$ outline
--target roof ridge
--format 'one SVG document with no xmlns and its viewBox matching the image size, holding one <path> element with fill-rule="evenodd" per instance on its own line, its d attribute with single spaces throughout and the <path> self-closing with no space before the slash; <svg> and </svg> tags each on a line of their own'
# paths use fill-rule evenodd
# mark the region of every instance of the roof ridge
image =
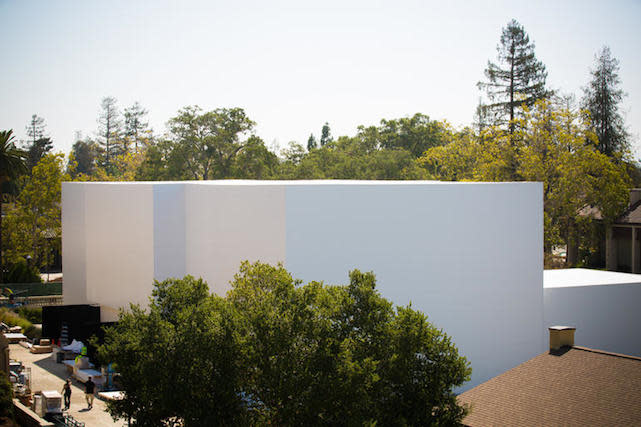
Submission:
<svg viewBox="0 0 641 427">
<path fill-rule="evenodd" d="M 616 357 L 622 358 L 629 359 L 641 362 L 641 357 L 639 357 L 628 355 L 601 350 L 578 346 L 572 346 L 572 349 L 575 349 L 583 351 L 589 352 L 606 355 Z"/>
<path fill-rule="evenodd" d="M 641 199 L 628 206 L 628 208 L 619 216 L 615 219 L 615 222 L 621 220 L 627 216 L 635 210 L 641 205 Z"/>
</svg>

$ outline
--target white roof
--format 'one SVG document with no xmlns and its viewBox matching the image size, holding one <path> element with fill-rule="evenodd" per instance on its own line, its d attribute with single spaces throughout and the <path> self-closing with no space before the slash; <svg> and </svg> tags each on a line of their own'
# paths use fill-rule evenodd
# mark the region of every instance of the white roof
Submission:
<svg viewBox="0 0 641 427">
<path fill-rule="evenodd" d="M 641 274 L 634 274 L 608 271 L 579 268 L 571 268 L 567 269 L 544 270 L 544 288 L 576 287 L 585 286 L 596 286 L 626 284 L 641 284 Z"/>
<path fill-rule="evenodd" d="M 371 185 L 374 186 L 415 185 L 426 186 L 433 185 L 464 186 L 477 185 L 504 186 L 509 185 L 526 185 L 541 184 L 538 182 L 530 182 L 526 181 L 510 182 L 453 181 L 415 180 L 333 180 L 329 179 L 325 180 L 242 180 L 228 179 L 226 180 L 212 180 L 166 181 L 108 181 L 104 182 L 92 181 L 64 182 L 63 185 L 151 185 L 170 185 L 181 184 L 198 185 L 231 186 L 330 186 L 334 185 L 349 186 Z"/>
</svg>

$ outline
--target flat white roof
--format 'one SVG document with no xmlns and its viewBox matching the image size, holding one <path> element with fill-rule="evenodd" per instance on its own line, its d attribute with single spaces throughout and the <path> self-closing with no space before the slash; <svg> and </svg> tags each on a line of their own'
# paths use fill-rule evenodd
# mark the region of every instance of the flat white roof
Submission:
<svg viewBox="0 0 641 427">
<path fill-rule="evenodd" d="M 232 186 L 298 186 L 302 185 L 313 186 L 342 185 L 350 186 L 363 185 L 383 186 L 392 185 L 487 185 L 495 186 L 515 185 L 541 185 L 541 182 L 518 181 L 520 182 L 490 182 L 468 181 L 440 181 L 418 180 L 237 180 L 229 179 L 227 180 L 209 180 L 205 181 L 201 180 L 177 181 L 111 181 L 101 182 L 97 181 L 65 182 L 62 184 L 69 185 L 94 185 L 98 184 L 117 185 L 167 185 L 176 184 Z"/>
<path fill-rule="evenodd" d="M 544 288 L 576 287 L 585 286 L 596 286 L 626 284 L 641 284 L 641 274 L 634 274 L 608 271 L 579 268 L 564 269 L 544 270 Z"/>
</svg>

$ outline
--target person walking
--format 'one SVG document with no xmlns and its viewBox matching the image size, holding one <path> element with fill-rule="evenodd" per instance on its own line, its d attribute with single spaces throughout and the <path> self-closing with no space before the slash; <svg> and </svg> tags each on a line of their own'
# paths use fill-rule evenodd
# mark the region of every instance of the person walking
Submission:
<svg viewBox="0 0 641 427">
<path fill-rule="evenodd" d="M 70 408 L 71 387 L 71 380 L 69 379 L 68 378 L 63 386 L 62 393 L 64 397 L 64 409 L 62 410 L 69 410 Z"/>
<path fill-rule="evenodd" d="M 85 395 L 88 406 L 88 409 L 92 409 L 94 397 L 95 384 L 92 380 L 92 376 L 88 376 L 88 380 L 85 384 Z"/>
</svg>

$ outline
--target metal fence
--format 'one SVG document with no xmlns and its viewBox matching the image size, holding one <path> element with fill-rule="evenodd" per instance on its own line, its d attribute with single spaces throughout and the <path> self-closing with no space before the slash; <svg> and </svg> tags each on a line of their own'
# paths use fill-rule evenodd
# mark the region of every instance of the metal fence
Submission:
<svg viewBox="0 0 641 427">
<path fill-rule="evenodd" d="M 45 296 L 62 295 L 62 282 L 50 282 L 48 283 L 10 283 L 0 284 L 3 290 L 2 294 L 7 296 L 11 292 L 15 298 L 22 297 Z"/>
<path fill-rule="evenodd" d="M 54 305 L 63 305 L 63 295 L 51 295 L 49 296 L 18 297 L 14 298 L 14 305 L 37 307 L 49 306 Z M 0 297 L 0 306 L 10 306 L 9 299 L 6 297 Z"/>
</svg>

